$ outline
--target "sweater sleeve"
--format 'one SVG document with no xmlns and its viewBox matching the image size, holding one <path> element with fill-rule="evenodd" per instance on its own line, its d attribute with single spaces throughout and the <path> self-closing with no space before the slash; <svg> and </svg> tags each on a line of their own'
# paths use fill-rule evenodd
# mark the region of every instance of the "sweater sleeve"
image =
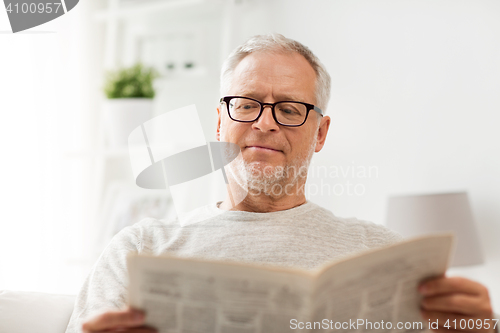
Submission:
<svg viewBox="0 0 500 333">
<path fill-rule="evenodd" d="M 113 238 L 92 268 L 90 273 L 87 277 L 75 301 L 75 305 L 67 328 L 66 333 L 77 333 L 81 332 L 82 323 L 87 319 L 97 314 L 110 310 L 114 310 L 124 308 L 127 303 L 128 272 L 127 271 L 126 258 L 129 253 L 138 253 L 138 248 L 140 248 L 140 239 L 136 236 L 133 226 L 125 228 L 116 235 Z"/>
</svg>

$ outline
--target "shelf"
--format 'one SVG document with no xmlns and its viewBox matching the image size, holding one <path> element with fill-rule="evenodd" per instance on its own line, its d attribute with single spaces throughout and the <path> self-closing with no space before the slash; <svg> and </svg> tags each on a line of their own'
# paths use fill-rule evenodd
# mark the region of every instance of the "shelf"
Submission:
<svg viewBox="0 0 500 333">
<path fill-rule="evenodd" d="M 111 149 L 89 150 L 82 150 L 68 151 L 63 153 L 63 157 L 68 159 L 81 158 L 129 158 L 129 150 L 128 146 L 123 148 Z M 144 149 L 144 147 L 132 148 L 132 152 L 136 150 L 142 152 Z"/>
<path fill-rule="evenodd" d="M 207 77 L 209 71 L 204 67 L 200 67 L 202 66 L 192 69 L 179 69 L 171 71 L 166 70 L 163 75 L 156 79 L 155 84 L 161 85 L 162 83 L 167 82 L 173 80 L 185 79 L 194 78 Z"/>
<path fill-rule="evenodd" d="M 212 5 L 221 1 L 197 0 L 171 0 L 169 1 L 154 1 L 144 2 L 141 4 L 133 4 L 122 6 L 118 9 L 114 10 L 102 10 L 95 13 L 94 18 L 103 21 L 111 19 L 120 19 L 135 18 L 139 16 L 144 16 L 150 14 L 157 14 L 158 12 L 162 12 L 180 9 L 184 10 L 187 9 L 191 9 L 198 12 L 198 8 L 201 8 L 200 5 Z"/>
</svg>

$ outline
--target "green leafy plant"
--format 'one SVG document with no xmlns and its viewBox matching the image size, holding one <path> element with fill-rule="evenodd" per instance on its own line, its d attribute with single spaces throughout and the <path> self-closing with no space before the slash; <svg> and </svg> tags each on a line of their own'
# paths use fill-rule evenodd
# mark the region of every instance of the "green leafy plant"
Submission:
<svg viewBox="0 0 500 333">
<path fill-rule="evenodd" d="M 157 72 L 152 68 L 147 68 L 139 63 L 131 67 L 119 69 L 120 70 L 107 72 L 106 76 L 106 80 L 104 88 L 104 92 L 109 99 L 124 98 L 153 98 L 155 95 L 155 91 L 153 87 L 153 80 L 159 76 Z"/>
</svg>

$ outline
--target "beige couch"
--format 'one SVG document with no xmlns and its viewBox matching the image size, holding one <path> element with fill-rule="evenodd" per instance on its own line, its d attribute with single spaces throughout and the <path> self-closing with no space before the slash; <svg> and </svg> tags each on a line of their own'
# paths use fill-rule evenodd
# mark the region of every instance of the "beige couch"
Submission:
<svg viewBox="0 0 500 333">
<path fill-rule="evenodd" d="M 64 333 L 74 306 L 75 296 L 69 295 L 60 295 L 32 292 L 24 292 L 0 290 L 0 332 L 5 333 Z"/>
</svg>

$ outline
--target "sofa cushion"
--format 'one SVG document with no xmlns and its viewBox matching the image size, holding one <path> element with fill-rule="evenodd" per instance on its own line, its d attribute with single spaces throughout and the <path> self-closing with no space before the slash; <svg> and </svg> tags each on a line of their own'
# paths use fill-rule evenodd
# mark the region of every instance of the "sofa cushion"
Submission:
<svg viewBox="0 0 500 333">
<path fill-rule="evenodd" d="M 0 290 L 0 332 L 17 333 L 25 333 L 29 332 L 44 333 L 64 333 L 65 331 L 74 306 L 75 296 L 67 295 L 61 295 L 33 292 L 5 291 Z"/>
</svg>

